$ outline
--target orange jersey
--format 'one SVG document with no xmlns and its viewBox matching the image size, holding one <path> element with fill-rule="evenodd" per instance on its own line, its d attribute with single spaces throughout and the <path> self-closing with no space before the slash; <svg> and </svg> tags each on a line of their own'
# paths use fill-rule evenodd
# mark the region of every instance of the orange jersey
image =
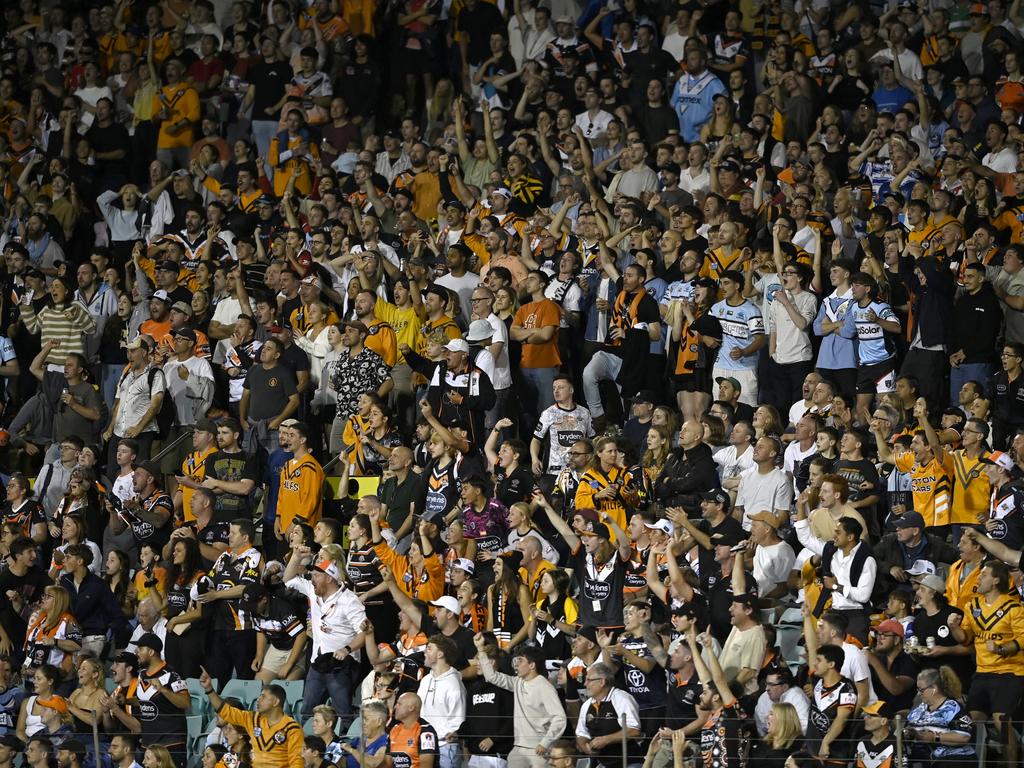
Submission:
<svg viewBox="0 0 1024 768">
<path fill-rule="evenodd" d="M 392 768 L 420 768 L 420 756 L 426 754 L 438 755 L 438 743 L 436 731 L 425 720 L 421 719 L 410 725 L 400 722 L 396 723 L 388 733 L 387 755 L 391 758 Z"/>
<path fill-rule="evenodd" d="M 280 470 L 280 488 L 278 498 L 278 518 L 280 530 L 285 533 L 294 522 L 303 522 L 312 526 L 320 520 L 322 509 L 323 483 L 325 477 L 322 467 L 310 453 L 303 457 L 289 459 Z"/>
<path fill-rule="evenodd" d="M 250 738 L 252 749 L 252 768 L 304 768 L 302 753 L 304 745 L 304 737 L 302 728 L 293 718 L 286 715 L 273 725 L 261 714 L 240 709 L 225 704 L 216 712 L 224 721 L 243 728 Z"/>
</svg>

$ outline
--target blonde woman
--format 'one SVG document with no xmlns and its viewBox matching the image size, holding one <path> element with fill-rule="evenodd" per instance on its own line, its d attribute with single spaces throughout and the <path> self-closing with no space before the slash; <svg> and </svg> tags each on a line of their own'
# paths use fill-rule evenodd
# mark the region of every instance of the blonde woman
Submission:
<svg viewBox="0 0 1024 768">
<path fill-rule="evenodd" d="M 49 586 L 44 589 L 40 608 L 31 620 L 26 633 L 24 667 L 28 670 L 34 670 L 45 664 L 50 664 L 58 668 L 65 677 L 73 669 L 73 655 L 81 650 L 81 630 L 75 618 L 70 612 L 70 601 L 68 593 L 62 586 Z"/>
<path fill-rule="evenodd" d="M 653 484 L 660 474 L 665 464 L 668 454 L 672 447 L 671 435 L 665 427 L 651 426 L 647 432 L 646 449 L 643 455 L 641 463 L 645 474 L 649 483 Z"/>
<path fill-rule="evenodd" d="M 170 753 L 165 747 L 158 745 L 151 745 L 146 748 L 142 762 L 143 768 L 176 768 L 175 763 Z"/>
<path fill-rule="evenodd" d="M 69 713 L 74 720 L 75 730 L 82 733 L 90 731 L 95 721 L 101 695 L 106 691 L 103 685 L 104 677 L 104 671 L 100 662 L 95 657 L 82 655 L 77 671 L 78 687 L 71 693 L 67 701 Z"/>
<path fill-rule="evenodd" d="M 802 732 L 798 714 L 794 706 L 784 701 L 773 704 L 767 718 L 768 729 L 763 738 L 753 743 L 748 764 L 751 768 L 783 768 L 787 757 L 794 752 L 802 748 Z"/>
<path fill-rule="evenodd" d="M 314 387 L 319 386 L 328 353 L 332 350 L 331 336 L 328 323 L 329 310 L 325 304 L 318 301 L 308 306 L 306 310 L 306 318 L 310 326 L 305 333 L 295 337 L 295 344 L 310 357 L 310 378 Z"/>
</svg>

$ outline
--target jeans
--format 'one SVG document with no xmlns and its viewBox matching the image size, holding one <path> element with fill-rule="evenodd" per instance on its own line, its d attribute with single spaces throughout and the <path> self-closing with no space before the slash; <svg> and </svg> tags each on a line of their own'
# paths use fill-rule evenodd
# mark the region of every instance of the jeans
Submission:
<svg viewBox="0 0 1024 768">
<path fill-rule="evenodd" d="M 102 382 L 100 391 L 102 398 L 108 409 L 112 410 L 116 395 L 117 386 L 124 368 L 123 364 L 102 364 L 101 369 Z"/>
<path fill-rule="evenodd" d="M 312 717 L 314 708 L 326 702 L 328 696 L 335 711 L 343 718 L 347 718 L 352 712 L 353 685 L 351 672 L 352 664 L 347 659 L 338 669 L 328 672 L 320 672 L 311 666 L 307 675 L 303 695 L 302 715 L 304 720 Z"/>
<path fill-rule="evenodd" d="M 600 393 L 600 381 L 607 380 L 615 381 L 622 367 L 622 358 L 606 351 L 602 350 L 595 353 L 583 372 L 583 386 L 588 409 L 594 418 L 605 415 Z"/>
<path fill-rule="evenodd" d="M 269 162 L 269 148 L 272 140 L 278 131 L 278 120 L 274 119 L 269 120 L 263 119 L 253 119 L 251 124 L 253 139 L 258 151 L 258 155 L 264 157 L 267 164 Z M 273 168 L 267 165 L 265 171 L 268 177 L 273 177 Z"/>
<path fill-rule="evenodd" d="M 453 743 L 439 743 L 439 768 L 460 768 L 462 761 L 462 747 L 457 741 Z M 440 734 L 439 732 L 438 737 L 439 741 L 444 739 L 447 734 Z"/>
<path fill-rule="evenodd" d="M 980 383 L 979 390 L 984 390 L 992 373 L 992 365 L 984 363 L 978 363 L 968 364 L 964 363 L 957 367 L 951 367 L 950 372 L 949 403 L 950 407 L 957 407 L 959 403 L 958 398 L 959 391 L 966 382 L 973 380 Z"/>
<path fill-rule="evenodd" d="M 532 391 L 531 395 L 536 399 L 536 413 L 537 417 L 546 409 L 554 404 L 552 385 L 559 369 L 553 367 L 549 368 L 529 368 L 523 367 L 520 369 L 523 377 Z"/>
</svg>

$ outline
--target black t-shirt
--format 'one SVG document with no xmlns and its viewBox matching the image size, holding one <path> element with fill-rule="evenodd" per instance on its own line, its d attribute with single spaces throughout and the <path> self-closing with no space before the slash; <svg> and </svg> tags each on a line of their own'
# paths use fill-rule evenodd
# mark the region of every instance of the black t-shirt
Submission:
<svg viewBox="0 0 1024 768">
<path fill-rule="evenodd" d="M 710 617 L 710 629 L 713 635 L 720 643 L 724 643 L 728 637 L 732 627 L 731 618 L 729 611 L 733 600 L 734 593 L 731 573 L 727 576 L 722 576 L 720 568 L 716 562 L 714 566 L 714 572 L 709 575 L 709 582 L 708 597 Z M 747 571 L 746 576 L 747 589 L 748 593 L 756 593 L 756 583 L 751 572 Z"/>
<path fill-rule="evenodd" d="M 963 612 L 952 606 L 940 608 L 932 617 L 922 609 L 914 614 L 913 633 L 924 647 L 929 637 L 935 638 L 936 645 L 942 647 L 951 647 L 959 645 L 952 636 L 948 622 L 949 616 L 955 614 L 963 617 Z M 915 660 L 922 669 L 937 669 L 946 664 L 952 668 L 966 688 L 969 684 L 975 668 L 973 655 L 948 655 L 934 656 L 916 655 Z"/>
<path fill-rule="evenodd" d="M 477 650 L 473 641 L 474 633 L 466 627 L 460 625 L 452 635 L 446 635 L 456 646 L 459 653 L 451 666 L 459 670 L 467 669 L 471 660 L 477 656 Z M 420 626 L 421 631 L 429 638 L 436 634 L 442 634 L 432 616 L 425 614 L 421 617 Z"/>
<path fill-rule="evenodd" d="M 115 121 L 105 128 L 94 122 L 86 135 L 93 149 L 98 153 L 105 153 L 122 149 L 127 149 L 130 145 L 128 132 L 123 125 Z M 96 160 L 97 165 L 108 175 L 121 176 L 126 174 L 128 157 L 121 159 Z"/>
<path fill-rule="evenodd" d="M 880 485 L 878 472 L 873 462 L 865 458 L 854 460 L 840 458 L 835 464 L 834 472 L 847 480 L 849 487 L 849 502 L 856 502 L 873 495 L 880 495 Z M 877 525 L 873 507 L 857 508 L 863 518 L 871 525 Z M 862 489 L 861 484 L 865 482 L 870 483 L 872 487 L 867 489 Z M 876 534 L 877 530 L 870 533 Z"/>
<path fill-rule="evenodd" d="M 247 479 L 258 482 L 256 459 L 243 451 L 233 452 L 216 451 L 208 457 L 205 464 L 206 472 L 205 477 L 223 481 L 234 482 Z M 249 496 L 224 492 L 217 494 L 215 512 L 218 520 L 228 522 L 232 519 L 240 517 L 251 517 L 251 505 Z"/>
<path fill-rule="evenodd" d="M 497 6 L 487 3 L 477 3 L 476 7 L 472 9 L 464 7 L 457 17 L 456 25 L 459 31 L 467 36 L 467 60 L 470 65 L 478 65 L 490 57 L 490 35 L 495 32 L 504 31 L 505 25 Z"/>
<path fill-rule="evenodd" d="M 720 570 L 715 560 L 713 547 L 708 549 L 698 547 L 698 563 L 702 590 L 707 595 Z M 706 519 L 699 520 L 698 529 L 710 537 L 717 533 L 737 536 L 743 539 L 747 538 L 747 533 L 742 529 L 742 524 L 731 515 L 726 515 L 725 519 L 719 524 L 714 526 Z"/>
<path fill-rule="evenodd" d="M 1011 383 L 1006 371 L 1001 371 L 993 377 L 992 383 L 993 401 L 992 406 L 993 418 L 1015 426 L 1024 424 L 1024 375 L 1020 375 Z"/>
<path fill-rule="evenodd" d="M 290 396 L 297 394 L 295 377 L 291 370 L 279 363 L 268 370 L 261 364 L 253 366 L 247 373 L 244 388 L 250 391 L 248 418 L 253 421 L 272 419 L 277 417 L 284 411 Z"/>
<path fill-rule="evenodd" d="M 903 693 L 898 695 L 888 690 L 882 682 L 874 667 L 871 667 L 871 678 L 873 688 L 879 699 L 885 702 L 883 714 L 890 717 L 894 716 L 897 712 L 911 708 L 916 693 L 915 686 L 910 686 Z M 904 651 L 900 651 L 889 668 L 892 675 L 896 677 L 909 677 L 913 680 L 916 680 L 920 667 L 913 658 Z"/>
<path fill-rule="evenodd" d="M 678 673 L 673 673 L 667 683 L 667 693 L 665 726 L 676 730 L 692 722 L 697 716 L 696 707 L 703 689 L 703 686 L 696 674 L 685 680 L 679 678 Z"/>
<path fill-rule="evenodd" d="M 4 595 L 0 602 L 0 621 L 12 642 L 14 652 L 20 659 L 22 651 L 22 642 L 25 638 L 32 607 L 41 597 L 44 588 L 52 583 L 46 572 L 37 566 L 28 569 L 24 576 L 18 576 L 6 568 L 0 572 L 0 595 Z M 7 595 L 7 591 L 15 591 L 20 597 L 24 606 L 20 613 L 15 611 Z"/>
<path fill-rule="evenodd" d="M 291 80 L 293 73 L 291 66 L 285 61 L 280 60 L 272 62 L 261 61 L 249 69 L 248 80 L 254 86 L 254 95 L 252 109 L 252 120 L 277 122 L 278 115 L 268 115 L 264 110 L 275 105 L 280 99 Z"/>
<path fill-rule="evenodd" d="M 504 469 L 498 468 L 495 489 L 495 495 L 507 508 L 518 502 L 527 502 L 532 496 L 534 481 L 530 467 L 521 464 L 511 474 L 506 475 Z"/>
</svg>

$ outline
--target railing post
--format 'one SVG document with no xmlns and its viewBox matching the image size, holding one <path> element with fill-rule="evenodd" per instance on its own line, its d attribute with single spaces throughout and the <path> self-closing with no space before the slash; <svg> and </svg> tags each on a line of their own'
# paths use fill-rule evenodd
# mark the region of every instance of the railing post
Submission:
<svg viewBox="0 0 1024 768">
<path fill-rule="evenodd" d="M 622 768 L 626 768 L 628 764 L 628 742 L 627 735 L 626 714 L 624 711 L 620 716 L 620 726 L 622 735 L 621 746 Z"/>
</svg>

